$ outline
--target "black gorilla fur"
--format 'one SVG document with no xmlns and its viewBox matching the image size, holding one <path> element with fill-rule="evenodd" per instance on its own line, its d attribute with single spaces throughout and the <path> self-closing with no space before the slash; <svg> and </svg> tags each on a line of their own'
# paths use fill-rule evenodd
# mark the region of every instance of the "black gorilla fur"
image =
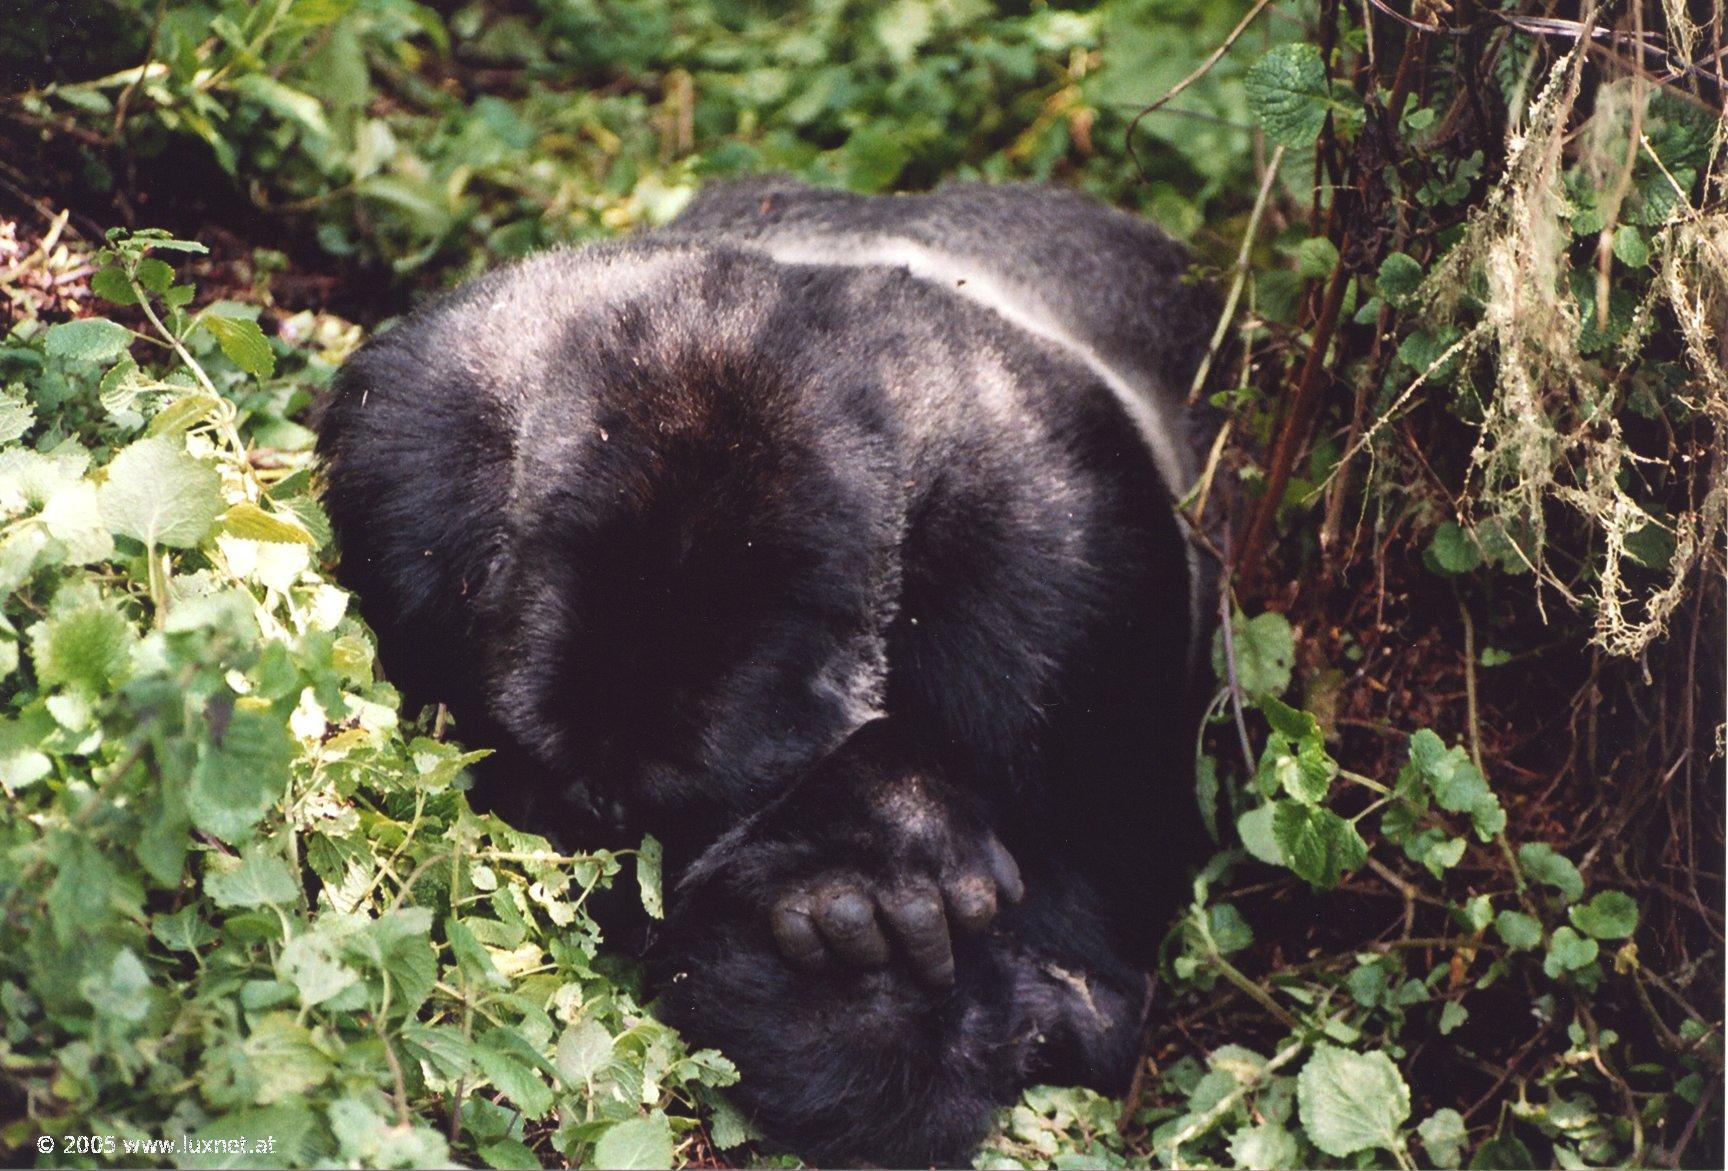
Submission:
<svg viewBox="0 0 1728 1171">
<path fill-rule="evenodd" d="M 676 886 L 648 958 L 661 1012 L 698 1044 L 719 1046 L 742 1070 L 736 1098 L 767 1135 L 818 1161 L 911 1165 L 964 1161 L 999 1103 L 1035 1079 L 1120 1090 L 1133 1067 L 1152 953 L 1204 839 L 1192 798 L 1190 678 L 1202 582 L 1171 503 L 1194 468 L 1179 409 L 1211 320 L 1207 298 L 1183 282 L 1184 253 L 1150 225 L 1055 189 L 970 187 L 874 200 L 767 179 L 710 189 L 670 226 L 628 240 L 542 256 L 478 280 L 375 337 L 344 368 L 322 423 L 328 506 L 342 549 L 342 574 L 378 635 L 385 669 L 411 702 L 446 702 L 464 738 L 499 749 L 479 783 L 491 805 L 576 847 L 661 837 Z"/>
</svg>

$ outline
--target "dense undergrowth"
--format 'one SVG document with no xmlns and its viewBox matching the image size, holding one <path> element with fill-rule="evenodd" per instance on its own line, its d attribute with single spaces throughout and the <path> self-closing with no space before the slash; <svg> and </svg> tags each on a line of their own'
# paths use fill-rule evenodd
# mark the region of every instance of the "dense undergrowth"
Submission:
<svg viewBox="0 0 1728 1171">
<path fill-rule="evenodd" d="M 529 0 L 428 6 L 402 0 L 120 1 L 13 23 L 0 52 L 0 285 L 10 319 L 0 369 L 0 1153 L 64 1164 L 659 1166 L 771 1159 L 722 1094 L 735 1071 L 651 1019 L 629 961 L 605 951 L 583 903 L 601 883 L 634 882 L 658 906 L 657 849 L 573 857 L 468 806 L 461 729 L 399 707 L 346 596 L 333 585 L 304 412 L 366 327 L 431 288 L 531 249 L 663 221 L 707 178 L 768 168 L 875 191 L 962 178 L 1059 180 L 1147 213 L 1189 240 L 1228 302 L 1203 396 L 1225 427 L 1188 505 L 1233 568 L 1213 655 L 1219 683 L 1198 748 L 1199 795 L 1220 844 L 1169 939 L 1142 1072 L 1126 1101 L 1043 1087 L 1004 1114 L 980 1165 L 1502 1166 L 1707 1165 L 1721 1156 L 1722 549 L 1728 276 L 1720 9 L 1482 7 L 1117 0 L 1089 7 L 940 0 L 803 4 L 797 19 L 745 2 Z M 275 1141 L 269 1150 L 122 1148 L 178 1138 Z"/>
</svg>

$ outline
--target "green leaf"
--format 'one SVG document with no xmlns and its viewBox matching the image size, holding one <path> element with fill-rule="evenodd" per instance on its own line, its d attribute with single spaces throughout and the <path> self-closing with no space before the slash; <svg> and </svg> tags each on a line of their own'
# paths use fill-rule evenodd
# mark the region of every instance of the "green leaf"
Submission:
<svg viewBox="0 0 1728 1171">
<path fill-rule="evenodd" d="M 1324 1043 L 1318 1045 L 1297 1078 L 1300 1119 L 1311 1142 L 1325 1153 L 1341 1158 L 1369 1149 L 1402 1150 L 1404 1142 L 1399 1131 L 1410 1115 L 1410 1092 L 1391 1059 L 1381 1052 L 1359 1054 Z"/>
<path fill-rule="evenodd" d="M 1537 842 L 1520 846 L 1517 855 L 1519 866 L 1528 879 L 1557 889 L 1566 903 L 1573 903 L 1582 897 L 1584 886 L 1582 878 L 1574 864 L 1547 844 Z"/>
<path fill-rule="evenodd" d="M 1295 655 L 1294 635 L 1287 618 L 1275 612 L 1264 613 L 1250 620 L 1238 610 L 1233 617 L 1231 628 L 1235 653 L 1236 680 L 1246 695 L 1256 699 L 1280 695 L 1289 688 Z M 1213 656 L 1214 668 L 1220 680 L 1228 677 L 1224 639 L 1222 629 L 1214 637 Z"/>
<path fill-rule="evenodd" d="M 663 1112 L 655 1111 L 649 1117 L 628 1119 L 608 1127 L 600 1136 L 595 1145 L 590 1165 L 615 1171 L 630 1171 L 634 1169 L 664 1169 L 673 1166 L 674 1142 L 669 1122 Z"/>
<path fill-rule="evenodd" d="M 1438 1024 L 1438 1029 L 1441 1035 L 1448 1035 L 1463 1024 L 1468 1018 L 1469 1014 L 1468 1010 L 1460 1001 L 1447 1001 L 1442 1008 Z"/>
<path fill-rule="evenodd" d="M 555 1052 L 555 1064 L 561 1078 L 570 1089 L 581 1089 L 612 1060 L 614 1038 L 604 1026 L 591 1017 L 566 1030 L 558 1042 Z"/>
<path fill-rule="evenodd" d="M 539 1171 L 543 1165 L 531 1149 L 517 1139 L 506 1138 L 491 1142 L 479 1148 L 479 1153 L 487 1166 L 505 1171 Z"/>
<path fill-rule="evenodd" d="M 243 1046 L 251 1068 L 259 1078 L 253 1101 L 259 1105 L 268 1105 L 297 1099 L 325 1082 L 333 1071 L 333 1064 L 316 1042 L 310 1029 L 296 1021 L 290 1012 L 269 1013 L 255 1022 Z"/>
<path fill-rule="evenodd" d="M 1376 287 L 1380 296 L 1397 309 L 1406 305 L 1419 287 L 1424 275 L 1420 264 L 1413 258 L 1402 252 L 1392 252 L 1382 262 L 1376 278 Z"/>
<path fill-rule="evenodd" d="M 1502 941 L 1512 950 L 1533 950 L 1542 944 L 1542 928 L 1540 922 L 1531 915 L 1519 911 L 1505 910 L 1496 915 L 1494 924 L 1496 932 Z"/>
<path fill-rule="evenodd" d="M 96 601 L 53 616 L 29 631 L 34 664 L 39 679 L 45 686 L 73 688 L 90 695 L 102 695 L 125 680 L 130 674 L 136 638 L 132 625 L 108 603 Z"/>
<path fill-rule="evenodd" d="M 1478 1148 L 1469 1165 L 1472 1171 L 1525 1171 L 1537 1165 L 1534 1157 L 1527 1147 L 1513 1135 L 1507 1134 L 1486 1141 Z"/>
<path fill-rule="evenodd" d="M 267 712 L 248 707 L 236 707 L 230 715 L 218 741 L 199 746 L 199 758 L 193 769 L 189 808 L 194 824 L 209 834 L 230 842 L 242 840 L 287 789 L 296 748 L 284 723 Z"/>
<path fill-rule="evenodd" d="M 1216 904 L 1208 909 L 1208 931 L 1219 954 L 1228 955 L 1248 947 L 1253 941 L 1252 930 L 1234 906 L 1227 904 Z"/>
<path fill-rule="evenodd" d="M 652 835 L 644 836 L 637 858 L 636 870 L 641 900 L 644 908 L 651 917 L 658 919 L 664 917 L 662 889 L 662 845 Z"/>
<path fill-rule="evenodd" d="M 340 961 L 341 940 L 314 928 L 290 939 L 284 944 L 277 958 L 276 968 L 279 978 L 297 988 L 302 1006 L 312 1006 L 328 1001 L 359 981 L 359 974 Z"/>
<path fill-rule="evenodd" d="M 275 371 L 275 358 L 268 341 L 256 321 L 243 318 L 207 314 L 198 320 L 216 339 L 224 354 L 243 370 L 259 378 L 269 378 Z"/>
<path fill-rule="evenodd" d="M 1271 865 L 1288 866 L 1288 860 L 1274 833 L 1275 803 L 1268 802 L 1245 813 L 1236 820 L 1237 831 L 1244 847 L 1254 858 Z"/>
<path fill-rule="evenodd" d="M 475 1049 L 474 1055 L 481 1071 L 494 1086 L 529 1118 L 540 1118 L 551 1110 L 554 1095 L 537 1071 L 511 1053 L 505 1052 L 501 1046 L 484 1042 Z M 489 1034 L 487 1041 L 493 1040 Z"/>
<path fill-rule="evenodd" d="M 1463 1150 L 1468 1138 L 1464 1119 L 1456 1109 L 1442 1108 L 1418 1125 L 1417 1131 L 1430 1160 L 1436 1168 L 1452 1171 L 1461 1166 Z"/>
<path fill-rule="evenodd" d="M 1555 930 L 1549 940 L 1548 951 L 1544 963 L 1544 972 L 1551 978 L 1557 978 L 1565 972 L 1580 969 L 1594 962 L 1599 953 L 1599 946 L 1596 940 L 1582 936 L 1569 926 L 1562 926 Z"/>
<path fill-rule="evenodd" d="M 1269 137 L 1276 143 L 1293 148 L 1305 147 L 1315 142 L 1323 126 L 1330 107 L 1331 97 L 1323 60 L 1317 46 L 1303 41 L 1273 47 L 1249 70 L 1243 81 L 1251 109 Z"/>
<path fill-rule="evenodd" d="M 217 527 L 222 534 L 227 536 L 270 543 L 316 545 L 314 538 L 296 518 L 266 511 L 257 504 L 248 501 L 231 506 L 218 518 Z"/>
<path fill-rule="evenodd" d="M 107 467 L 107 478 L 98 491 L 98 503 L 103 519 L 116 534 L 130 537 L 148 546 L 194 547 L 201 541 L 225 506 L 220 489 L 220 477 L 214 467 L 191 456 L 179 440 L 152 436 L 138 441 L 123 449 Z"/>
<path fill-rule="evenodd" d="M 115 322 L 100 318 L 89 318 L 50 326 L 43 335 L 44 350 L 48 355 L 79 363 L 98 364 L 111 362 L 125 352 L 135 338 L 133 331 Z"/>
<path fill-rule="evenodd" d="M 1273 835 L 1288 862 L 1289 868 L 1317 888 L 1330 889 L 1336 886 L 1342 874 L 1364 864 L 1367 857 L 1366 845 L 1354 825 L 1327 809 L 1303 805 L 1295 802 L 1278 802 L 1273 809 Z"/>
<path fill-rule="evenodd" d="M 289 904 L 295 901 L 300 893 L 297 882 L 282 859 L 261 843 L 255 843 L 244 850 L 239 858 L 218 854 L 211 855 L 204 878 L 204 890 L 217 907 L 228 908 Z"/>
<path fill-rule="evenodd" d="M 1471 571 L 1482 565 L 1482 553 L 1476 541 L 1457 523 L 1448 520 L 1437 528 L 1424 555 L 1425 563 L 1433 570 L 1445 575 L 1460 575 Z"/>
<path fill-rule="evenodd" d="M 1625 893 L 1617 891 L 1604 891 L 1595 895 L 1588 904 L 1570 907 L 1569 919 L 1579 930 L 1598 940 L 1616 940 L 1628 938 L 1635 932 L 1639 919 L 1639 909 L 1635 900 Z"/>
<path fill-rule="evenodd" d="M 1267 1122 L 1237 1131 L 1229 1140 L 1229 1153 L 1232 1165 L 1254 1171 L 1280 1171 L 1297 1165 L 1299 1150 L 1295 1137 L 1284 1127 L 1275 1123 Z"/>
<path fill-rule="evenodd" d="M 91 292 L 115 305 L 132 305 L 137 303 L 137 297 L 133 290 L 124 270 L 118 266 L 109 266 L 95 273 L 90 280 Z"/>
</svg>

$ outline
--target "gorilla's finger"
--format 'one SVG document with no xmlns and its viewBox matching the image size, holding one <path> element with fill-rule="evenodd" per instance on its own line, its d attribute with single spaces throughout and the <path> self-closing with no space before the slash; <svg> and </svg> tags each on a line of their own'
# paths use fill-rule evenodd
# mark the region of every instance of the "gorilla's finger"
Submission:
<svg viewBox="0 0 1728 1171">
<path fill-rule="evenodd" d="M 977 872 L 968 872 L 950 878 L 942 884 L 953 926 L 961 933 L 971 935 L 979 934 L 987 928 L 997 913 L 997 897 L 995 887 L 990 876 Z"/>
<path fill-rule="evenodd" d="M 874 908 L 870 900 L 855 887 L 841 886 L 830 890 L 818 897 L 815 914 L 817 924 L 829 944 L 842 960 L 854 966 L 872 968 L 883 966 L 889 958 L 888 945 L 876 921 Z"/>
<path fill-rule="evenodd" d="M 922 982 L 935 987 L 948 987 L 954 982 L 954 960 L 941 894 L 934 886 L 921 884 L 900 888 L 882 897 L 881 904 L 884 915 L 903 948 L 915 974 Z"/>
<path fill-rule="evenodd" d="M 1025 889 L 1018 865 L 1001 841 L 993 833 L 987 836 L 984 848 L 989 869 L 1002 893 L 1010 904 L 1018 904 L 1024 898 Z"/>
<path fill-rule="evenodd" d="M 826 960 L 826 952 L 812 915 L 811 901 L 807 896 L 794 895 L 781 899 L 770 911 L 770 924 L 777 946 L 786 959 L 803 968 L 814 969 L 823 966 Z"/>
</svg>

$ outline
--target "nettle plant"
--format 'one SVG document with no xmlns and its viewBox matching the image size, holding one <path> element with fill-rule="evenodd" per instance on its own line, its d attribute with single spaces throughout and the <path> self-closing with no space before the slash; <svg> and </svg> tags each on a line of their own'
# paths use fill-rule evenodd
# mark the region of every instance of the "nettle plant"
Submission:
<svg viewBox="0 0 1728 1171">
<path fill-rule="evenodd" d="M 1329 753 L 1319 720 L 1279 699 L 1291 684 L 1295 639 L 1288 621 L 1272 612 L 1250 619 L 1239 612 L 1214 646 L 1222 687 L 1207 716 L 1253 765 L 1237 774 L 1211 755 L 1202 755 L 1199 795 L 1203 808 L 1227 814 L 1213 823 L 1220 838 L 1240 845 L 1221 852 L 1195 882 L 1193 903 L 1170 940 L 1166 974 L 1177 992 L 1211 993 L 1222 980 L 1283 1034 L 1264 1051 L 1233 1043 L 1178 1060 L 1161 1074 L 1159 1095 L 1182 1104 L 1142 1110 L 1153 1156 L 1163 1165 L 1268 1168 L 1343 1164 L 1458 1167 L 1475 1146 L 1474 1166 L 1533 1165 L 1512 1123 L 1527 1123 L 1551 1141 L 1562 1166 L 1596 1165 L 1625 1157 L 1637 1125 L 1598 1107 L 1596 1098 L 1614 1089 L 1598 1069 L 1620 1038 L 1594 1024 L 1588 1005 L 1598 986 L 1637 965 L 1638 903 L 1623 891 L 1590 893 L 1576 866 L 1546 842 L 1511 843 L 1503 807 L 1470 753 L 1424 728 L 1408 736 L 1405 763 L 1388 783 L 1342 769 Z M 1538 1079 L 1545 1096 L 1516 1098 L 1474 1132 L 1450 1105 L 1416 1118 L 1403 1064 L 1422 1035 L 1452 1036 L 1468 1021 L 1476 994 L 1513 978 L 1533 986 L 1528 1012 L 1565 1027 L 1572 1049 Z M 1233 961 L 1256 940 L 1251 918 L 1228 900 L 1230 885 L 1252 861 L 1292 871 L 1317 893 L 1334 890 L 1349 874 L 1371 864 L 1408 899 L 1403 936 L 1314 963 L 1278 966 L 1261 978 L 1251 977 Z M 1512 878 L 1511 890 L 1474 892 L 1449 879 L 1470 851 L 1493 851 Z M 1417 900 L 1445 909 L 1442 933 L 1419 938 L 1411 934 Z M 1695 1102 L 1704 1085 L 1696 1070 L 1678 1092 Z M 1424 951 L 1446 957 L 1425 970 L 1413 962 Z M 1248 752 L 1255 725 L 1260 728 L 1258 756 Z"/>
<path fill-rule="evenodd" d="M 372 641 L 318 561 L 330 531 L 312 492 L 310 434 L 288 419 L 329 376 L 353 331 L 303 314 L 281 329 L 305 345 L 267 338 L 247 307 L 219 302 L 199 309 L 167 258 L 203 249 L 159 233 L 111 234 L 92 285 L 111 313 L 52 326 L 23 322 L 0 345 L 0 787 L 0 1091 L 23 1108 L 0 1132 L 0 1151 L 50 1139 L 275 1138 L 261 1165 L 429 1166 L 457 1158 L 501 1167 L 538 1166 L 544 1153 L 609 1167 L 670 1167 L 708 1102 L 712 1143 L 738 1145 L 750 1132 L 711 1092 L 736 1076 L 716 1052 L 692 1052 L 643 1010 L 631 971 L 606 962 L 584 901 L 633 858 L 645 905 L 659 908 L 658 847 L 571 857 L 468 806 L 463 769 L 479 757 L 402 717 L 394 690 L 374 678 Z"/>
</svg>

